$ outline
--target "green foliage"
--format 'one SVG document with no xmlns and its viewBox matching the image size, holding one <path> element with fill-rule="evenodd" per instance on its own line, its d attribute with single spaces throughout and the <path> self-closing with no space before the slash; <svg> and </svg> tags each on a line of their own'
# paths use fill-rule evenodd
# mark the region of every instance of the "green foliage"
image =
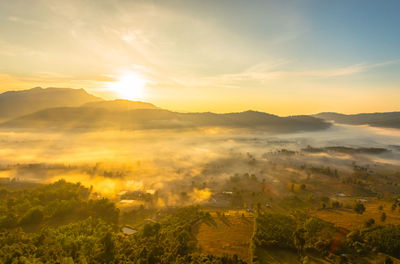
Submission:
<svg viewBox="0 0 400 264">
<path fill-rule="evenodd" d="M 271 247 L 288 248 L 295 248 L 293 240 L 293 235 L 296 230 L 296 224 L 294 220 L 289 216 L 278 214 L 274 214 L 268 213 L 258 215 L 256 219 L 256 230 L 253 239 L 254 244 L 258 247 L 262 247 L 267 248 Z"/>
<path fill-rule="evenodd" d="M 386 257 L 384 264 L 393 264 L 393 260 L 389 257 Z"/>
<path fill-rule="evenodd" d="M 202 212 L 198 207 L 189 207 L 178 209 L 165 219 L 157 223 L 146 223 L 136 234 L 128 236 L 120 232 L 117 225 L 119 218 L 119 211 L 113 203 L 107 199 L 90 199 L 90 190 L 79 184 L 68 183 L 62 180 L 52 184 L 43 186 L 27 191 L 14 191 L 0 190 L 0 263 L 10 264 L 15 263 L 86 263 L 94 264 L 129 263 L 230 263 L 235 264 L 244 263 L 235 256 L 231 258 L 226 256 L 221 257 L 196 255 L 194 251 L 196 243 L 192 228 L 194 224 L 210 215 Z M 30 233 L 25 233 L 21 227 L 25 229 L 29 226 Z"/>
<path fill-rule="evenodd" d="M 101 246 L 97 251 L 98 261 L 100 262 L 102 261 L 106 263 L 111 263 L 115 258 L 116 251 L 115 248 L 116 246 L 111 232 L 107 232 L 102 238 L 100 241 L 101 245 Z"/>
<path fill-rule="evenodd" d="M 300 228 L 296 230 L 293 235 L 293 239 L 295 247 L 297 248 L 300 255 L 303 255 L 303 249 L 306 242 L 305 235 L 306 231 L 304 228 Z"/>
<path fill-rule="evenodd" d="M 363 236 L 364 240 L 365 240 L 367 245 L 371 248 L 376 248 L 377 250 L 398 258 L 400 255 L 400 226 L 386 225 L 388 226 L 379 226 L 370 231 L 366 232 Z"/>
<path fill-rule="evenodd" d="M 253 261 L 258 261 L 259 256 L 258 249 L 264 249 L 272 251 L 279 250 L 291 250 L 296 249 L 300 258 L 309 252 L 317 252 L 322 256 L 327 256 L 329 253 L 334 254 L 340 254 L 345 252 L 345 240 L 343 235 L 345 231 L 336 228 L 333 224 L 314 217 L 310 217 L 304 212 L 299 211 L 290 216 L 273 213 L 263 214 L 259 215 L 256 219 L 256 224 L 252 244 Z"/>
<path fill-rule="evenodd" d="M 365 207 L 363 203 L 359 202 L 356 202 L 358 203 L 355 203 L 354 208 L 353 208 L 355 212 L 359 214 L 363 214 L 365 211 Z"/>
<path fill-rule="evenodd" d="M 31 209 L 21 218 L 19 225 L 20 224 L 21 226 L 28 225 L 37 225 L 41 223 L 44 217 L 43 210 L 41 207 L 36 207 Z"/>
<path fill-rule="evenodd" d="M 108 199 L 102 198 L 104 199 L 96 200 L 89 200 L 87 204 L 88 215 L 92 216 L 97 217 L 102 219 L 110 223 L 118 223 L 119 213 L 119 209 L 116 208 L 115 204 L 108 200 Z"/>
<path fill-rule="evenodd" d="M 310 217 L 312 218 L 307 219 L 305 223 L 304 222 L 304 227 L 306 231 L 305 236 L 306 242 L 308 247 L 317 249 L 319 251 L 328 250 L 331 243 L 337 231 L 333 224 L 314 217 Z"/>
<path fill-rule="evenodd" d="M 367 220 L 364 224 L 365 227 L 368 228 L 375 224 L 375 220 L 372 218 L 371 218 Z"/>
<path fill-rule="evenodd" d="M 102 248 L 101 239 L 107 231 L 112 231 L 111 226 L 99 219 L 88 218 L 90 219 L 55 229 L 44 229 L 38 233 L 24 233 L 21 229 L 17 229 L 6 231 L 0 233 L 0 263 L 13 263 L 17 260 L 17 263 L 39 263 L 53 263 L 60 262 L 67 257 L 71 257 L 77 263 L 83 259 L 87 260 L 94 259 L 100 255 L 96 250 Z M 101 262 L 93 262 L 96 263 L 103 263 Z"/>
<path fill-rule="evenodd" d="M 387 225 L 385 226 L 377 226 L 372 228 L 361 230 L 356 230 L 352 232 L 347 235 L 347 244 L 348 252 L 351 252 L 352 254 L 361 255 L 367 254 L 372 251 L 382 252 L 397 258 L 400 257 L 400 226 Z"/>
<path fill-rule="evenodd" d="M 198 255 L 194 254 L 195 240 L 192 230 L 192 226 L 206 215 L 196 207 L 188 207 L 177 210 L 170 216 L 158 223 L 148 223 L 136 234 L 128 236 L 120 233 L 115 225 L 98 217 L 89 217 L 88 219 L 56 228 L 45 228 L 37 233 L 26 233 L 19 229 L 0 232 L 0 263 L 86 263 L 97 264 L 130 263 L 200 263 L 241 264 L 245 263 L 236 256 L 230 257 L 225 256 L 219 257 Z"/>
<path fill-rule="evenodd" d="M 225 256 L 201 255 L 191 255 L 187 257 L 180 260 L 176 263 L 182 263 L 199 264 L 203 263 L 210 264 L 245 264 L 246 262 L 242 260 L 239 259 L 237 255 L 233 255 L 233 257 Z"/>
<path fill-rule="evenodd" d="M 0 202 L 0 230 L 13 228 L 18 226 L 25 227 L 38 227 L 42 225 L 49 224 L 54 225 L 67 223 L 79 220 L 83 220 L 91 216 L 103 219 L 105 222 L 114 223 L 118 223 L 119 211 L 114 204 L 107 199 L 94 200 L 89 199 L 90 189 L 86 188 L 79 183 L 75 184 L 69 183 L 63 180 L 61 180 L 49 185 L 44 185 L 28 191 L 2 191 Z"/>
</svg>

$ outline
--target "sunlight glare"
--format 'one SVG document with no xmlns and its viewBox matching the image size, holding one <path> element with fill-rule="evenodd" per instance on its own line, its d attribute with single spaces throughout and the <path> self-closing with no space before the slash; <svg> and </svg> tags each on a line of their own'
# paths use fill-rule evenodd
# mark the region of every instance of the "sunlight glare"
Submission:
<svg viewBox="0 0 400 264">
<path fill-rule="evenodd" d="M 143 99 L 145 95 L 145 87 L 148 81 L 135 72 L 130 72 L 125 73 L 119 77 L 117 81 L 109 84 L 109 88 L 115 93 L 122 99 L 137 100 Z"/>
</svg>

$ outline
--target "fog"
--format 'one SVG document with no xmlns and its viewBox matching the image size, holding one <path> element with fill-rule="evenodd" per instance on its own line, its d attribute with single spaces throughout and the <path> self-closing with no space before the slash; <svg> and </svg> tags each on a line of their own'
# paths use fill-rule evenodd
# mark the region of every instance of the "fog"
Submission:
<svg viewBox="0 0 400 264">
<path fill-rule="evenodd" d="M 272 183 L 277 183 L 290 176 L 300 174 L 291 168 L 290 164 L 332 164 L 345 171 L 347 166 L 355 162 L 366 164 L 383 163 L 396 165 L 400 159 L 400 146 L 396 145 L 400 138 L 400 130 L 335 124 L 331 128 L 316 132 L 276 134 L 257 131 L 215 128 L 184 130 L 154 130 L 127 132 L 122 131 L 81 133 L 46 133 L 0 132 L 0 162 L 1 166 L 0 177 L 16 178 L 20 181 L 28 181 L 42 183 L 49 183 L 62 178 L 74 182 L 80 182 L 87 186 L 93 186 L 93 190 L 105 196 L 115 197 L 122 192 L 138 190 L 151 193 L 158 192 L 165 197 L 157 202 L 159 206 L 183 203 L 198 203 L 206 201 L 217 190 L 224 190 L 222 184 L 233 175 L 246 173 L 253 174 Z M 320 153 L 305 153 L 300 151 L 308 146 L 317 147 L 337 146 L 387 148 L 385 153 L 372 155 L 324 152 Z M 293 157 L 274 154 L 283 149 L 302 153 Z M 186 192 L 184 199 L 179 194 Z M 282 165 L 278 170 L 275 164 Z"/>
</svg>

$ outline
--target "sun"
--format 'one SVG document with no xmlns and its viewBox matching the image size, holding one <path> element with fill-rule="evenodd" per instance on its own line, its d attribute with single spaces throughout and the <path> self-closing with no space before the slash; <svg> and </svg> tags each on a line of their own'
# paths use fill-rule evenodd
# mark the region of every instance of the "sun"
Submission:
<svg viewBox="0 0 400 264">
<path fill-rule="evenodd" d="M 117 81 L 113 82 L 108 85 L 109 89 L 111 90 L 123 99 L 136 100 L 144 99 L 145 95 L 145 87 L 148 81 L 144 78 L 135 72 L 130 71 L 123 74 L 117 78 Z"/>
</svg>

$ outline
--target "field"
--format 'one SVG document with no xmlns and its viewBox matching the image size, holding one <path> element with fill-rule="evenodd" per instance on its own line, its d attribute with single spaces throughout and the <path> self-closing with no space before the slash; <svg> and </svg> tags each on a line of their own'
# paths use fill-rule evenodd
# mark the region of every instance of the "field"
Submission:
<svg viewBox="0 0 400 264">
<path fill-rule="evenodd" d="M 250 253 L 249 248 L 254 226 L 254 217 L 250 214 L 246 214 L 245 211 L 228 211 L 223 214 L 214 212 L 211 212 L 212 220 L 210 221 L 200 223 L 197 229 L 196 236 L 198 248 L 198 251 L 205 254 L 222 255 L 232 255 L 236 254 L 240 258 L 250 263 Z M 242 215 L 243 212 L 244 218 Z"/>
<path fill-rule="evenodd" d="M 272 249 L 270 250 L 259 248 L 256 250 L 256 254 L 260 263 L 261 264 L 275 264 L 288 263 L 292 264 L 301 263 L 297 254 L 295 251 L 288 250 L 282 249 Z M 310 264 L 324 264 L 331 263 L 327 261 L 317 257 L 315 257 L 308 255 L 308 259 Z"/>
<path fill-rule="evenodd" d="M 301 263 L 297 254 L 295 251 L 288 250 L 282 249 L 274 249 L 270 250 L 259 248 L 256 250 L 256 254 L 260 263 L 261 264 L 280 264 L 284 263 L 291 264 Z M 361 264 L 384 263 L 385 259 L 386 259 L 387 255 L 379 253 L 376 255 L 372 254 L 371 256 L 363 257 L 358 259 L 358 263 Z M 307 254 L 308 262 L 304 262 L 302 263 L 315 264 L 323 264 L 336 263 L 332 260 L 323 259 L 317 256 L 313 255 Z M 399 260 L 392 257 L 393 264 L 399 264 L 400 262 Z"/>
<path fill-rule="evenodd" d="M 375 223 L 382 225 L 383 224 L 387 224 L 400 225 L 400 213 L 397 207 L 393 212 L 391 209 L 392 203 L 387 202 L 370 198 L 366 203 L 364 203 L 366 209 L 363 214 L 357 214 L 354 210 L 349 208 L 331 209 L 317 210 L 311 213 L 312 215 L 321 219 L 332 223 L 337 226 L 352 230 L 357 228 L 361 228 L 366 221 L 371 218 L 375 220 Z M 380 218 L 383 211 L 386 215 L 386 219 L 383 223 Z M 382 210 L 378 210 L 381 205 L 383 208 Z"/>
</svg>

